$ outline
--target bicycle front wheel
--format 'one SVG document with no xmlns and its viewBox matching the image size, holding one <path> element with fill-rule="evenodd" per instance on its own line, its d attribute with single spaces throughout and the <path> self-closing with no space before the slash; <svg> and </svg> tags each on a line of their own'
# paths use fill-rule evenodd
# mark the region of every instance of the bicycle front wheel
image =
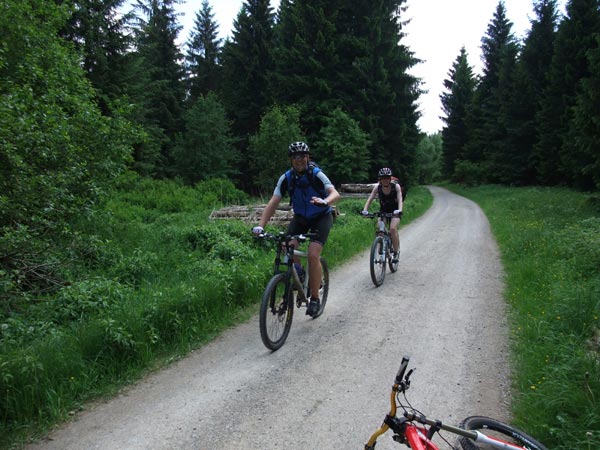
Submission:
<svg viewBox="0 0 600 450">
<path fill-rule="evenodd" d="M 385 278 L 386 266 L 386 252 L 384 238 L 378 235 L 373 242 L 370 255 L 370 272 L 373 283 L 378 287 L 382 285 Z"/>
<path fill-rule="evenodd" d="M 531 450 L 547 450 L 546 447 L 522 431 L 509 425 L 491 418 L 480 416 L 472 416 L 463 420 L 459 427 L 469 430 L 476 431 L 480 431 L 489 437 L 520 446 L 524 449 Z M 461 437 L 459 441 L 463 450 L 490 450 L 494 448 L 487 444 L 474 442 L 466 437 Z"/>
<path fill-rule="evenodd" d="M 288 284 L 289 273 L 280 273 L 273 276 L 269 282 L 265 290 L 262 298 L 259 319 L 259 325 L 261 337 L 264 344 L 269 349 L 274 351 L 280 348 L 284 343 L 289 333 L 291 327 L 293 315 L 293 295 L 291 287 L 287 290 L 287 297 L 286 294 L 286 287 Z"/>
</svg>

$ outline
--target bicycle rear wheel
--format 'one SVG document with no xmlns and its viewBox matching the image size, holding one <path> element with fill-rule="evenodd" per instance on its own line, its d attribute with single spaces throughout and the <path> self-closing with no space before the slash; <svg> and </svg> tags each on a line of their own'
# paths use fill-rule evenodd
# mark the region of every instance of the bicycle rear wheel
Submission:
<svg viewBox="0 0 600 450">
<path fill-rule="evenodd" d="M 323 313 L 327 300 L 329 288 L 329 272 L 327 263 L 325 259 L 321 258 L 322 275 L 321 280 L 321 286 L 319 292 L 320 304 L 320 308 L 318 312 L 313 316 L 313 319 L 319 317 Z"/>
<path fill-rule="evenodd" d="M 522 446 L 522 448 L 529 450 L 547 450 L 545 446 L 540 443 L 530 436 L 520 430 L 509 425 L 491 418 L 480 416 L 472 416 L 463 420 L 459 427 L 469 430 L 482 430 L 488 437 L 498 439 L 510 443 Z M 465 437 L 461 437 L 459 440 L 463 450 L 486 450 L 493 448 L 486 444 L 474 442 Z"/>
<path fill-rule="evenodd" d="M 262 298 L 259 319 L 259 325 L 261 337 L 264 344 L 269 349 L 274 351 L 280 348 L 284 343 L 289 333 L 291 327 L 293 315 L 293 295 L 291 287 L 288 289 L 288 293 L 286 298 L 286 287 L 288 283 L 288 273 L 280 273 L 273 276 L 267 285 Z"/>
<path fill-rule="evenodd" d="M 370 255 L 370 272 L 373 283 L 378 287 L 382 285 L 385 278 L 386 266 L 387 262 L 386 259 L 384 238 L 378 235 L 373 242 Z"/>
</svg>

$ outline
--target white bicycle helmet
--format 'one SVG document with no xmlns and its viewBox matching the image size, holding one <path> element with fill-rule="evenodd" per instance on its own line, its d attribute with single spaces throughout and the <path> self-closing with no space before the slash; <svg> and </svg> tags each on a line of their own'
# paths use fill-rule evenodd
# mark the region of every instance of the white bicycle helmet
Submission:
<svg viewBox="0 0 600 450">
<path fill-rule="evenodd" d="M 299 141 L 295 142 L 293 142 L 288 148 L 288 152 L 290 155 L 294 154 L 303 153 L 307 154 L 310 153 L 309 147 L 306 143 Z"/>
<path fill-rule="evenodd" d="M 392 171 L 390 168 L 386 167 L 382 168 L 378 171 L 378 176 L 379 178 L 383 177 L 387 177 L 387 176 L 391 177 L 392 175 Z"/>
</svg>

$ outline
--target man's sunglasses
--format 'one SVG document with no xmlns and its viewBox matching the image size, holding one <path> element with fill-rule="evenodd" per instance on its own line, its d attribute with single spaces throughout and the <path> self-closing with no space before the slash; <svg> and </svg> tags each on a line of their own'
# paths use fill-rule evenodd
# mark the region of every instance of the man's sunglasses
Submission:
<svg viewBox="0 0 600 450">
<path fill-rule="evenodd" d="M 304 159 L 305 155 L 306 154 L 302 153 L 300 154 L 295 154 L 291 155 L 291 159 L 294 160 L 299 160 Z"/>
</svg>

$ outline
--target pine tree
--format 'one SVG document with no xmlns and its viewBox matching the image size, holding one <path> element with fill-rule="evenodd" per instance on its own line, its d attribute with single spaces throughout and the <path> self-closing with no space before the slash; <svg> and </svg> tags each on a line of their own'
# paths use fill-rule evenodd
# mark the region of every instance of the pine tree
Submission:
<svg viewBox="0 0 600 450">
<path fill-rule="evenodd" d="M 543 93 L 547 85 L 547 74 L 549 70 L 553 53 L 553 44 L 556 32 L 558 17 L 556 0 L 538 0 L 534 7 L 536 18 L 531 21 L 531 28 L 525 39 L 519 58 L 517 69 L 515 90 L 512 95 L 515 115 L 510 145 L 514 150 L 516 161 L 513 181 L 517 184 L 535 184 L 535 162 L 532 157 L 532 152 L 538 135 L 536 118 L 539 113 Z"/>
<path fill-rule="evenodd" d="M 329 116 L 336 108 L 340 108 L 358 123 L 369 139 L 369 172 L 374 174 L 381 165 L 399 167 L 403 177 L 413 172 L 414 152 L 419 139 L 417 124 L 418 116 L 416 103 L 419 94 L 418 81 L 407 72 L 418 61 L 408 49 L 398 43 L 402 38 L 400 14 L 405 0 L 368 1 L 360 0 L 353 2 L 299 0 L 282 4 L 280 10 L 280 21 L 276 28 L 275 70 L 273 77 L 274 98 L 281 103 L 298 105 L 301 110 L 302 124 L 310 141 L 318 140 L 320 130 L 326 125 Z"/>
<path fill-rule="evenodd" d="M 335 20 L 339 12 L 339 1 L 317 0 L 313 1 L 299 0 L 280 7 L 281 15 L 277 33 L 277 46 L 274 52 L 275 68 L 272 78 L 273 95 L 278 103 L 298 105 L 301 112 L 301 123 L 306 133 L 309 143 L 314 141 L 328 113 L 340 105 L 340 100 L 335 96 L 333 78 L 337 77 L 340 66 L 336 46 L 336 35 Z"/>
<path fill-rule="evenodd" d="M 581 85 L 581 80 L 591 76 L 587 53 L 597 47 L 596 35 L 600 32 L 600 4 L 598 0 L 570 0 L 566 7 L 567 14 L 560 24 L 557 33 L 554 48 L 554 53 L 549 73 L 548 85 L 544 93 L 538 121 L 539 139 L 534 149 L 534 154 L 539 181 L 544 184 L 565 184 L 569 185 L 578 184 L 581 180 L 581 162 L 577 153 L 569 143 L 568 131 L 577 99 L 577 91 Z"/>
<path fill-rule="evenodd" d="M 221 75 L 220 66 L 221 39 L 218 38 L 218 25 L 214 20 L 214 15 L 210 6 L 207 0 L 203 0 L 201 9 L 196 15 L 194 27 L 187 45 L 188 50 L 186 56 L 188 75 L 189 96 L 192 103 L 200 96 L 206 95 L 210 91 L 217 91 L 218 89 Z"/>
<path fill-rule="evenodd" d="M 109 114 L 111 101 L 125 93 L 127 79 L 126 54 L 130 41 L 125 32 L 126 23 L 130 16 L 117 14 L 126 0 L 75 0 L 72 5 L 72 14 L 61 32 L 62 36 L 72 42 L 82 55 L 83 59 L 82 65 L 87 77 L 96 89 L 99 104 L 104 114 Z"/>
<path fill-rule="evenodd" d="M 444 80 L 444 86 L 447 91 L 440 96 L 445 117 L 441 119 L 446 123 L 442 131 L 443 153 L 443 162 L 442 169 L 444 176 L 450 178 L 454 177 L 455 164 L 457 160 L 466 159 L 464 155 L 464 147 L 468 141 L 467 126 L 467 112 L 472 103 L 476 82 L 472 67 L 468 63 L 468 58 L 466 50 L 463 45 L 449 73 L 449 79 Z"/>
<path fill-rule="evenodd" d="M 273 66 L 272 52 L 273 40 L 274 13 L 269 0 L 246 0 L 243 5 L 234 23 L 233 36 L 232 40 L 225 43 L 223 50 L 222 62 L 223 66 L 223 82 L 221 94 L 228 112 L 233 119 L 233 128 L 236 135 L 240 140 L 240 149 L 245 153 L 249 136 L 255 133 L 258 129 L 260 119 L 268 109 L 271 103 L 269 96 L 268 75 Z"/>
<path fill-rule="evenodd" d="M 176 44 L 177 35 L 182 27 L 177 24 L 175 9 L 176 0 L 138 0 L 137 5 L 139 26 L 137 32 L 135 61 L 138 71 L 133 95 L 138 106 L 138 119 L 150 136 L 148 141 L 139 146 L 135 155 L 138 163 L 153 175 L 163 177 L 176 175 L 172 152 L 176 143 L 176 138 L 184 131 L 183 106 L 185 91 L 183 82 L 184 72 L 180 62 L 183 58 Z M 151 156 L 158 152 L 157 159 L 145 161 L 139 157 Z M 145 146 L 155 150 L 146 151 Z"/>
<path fill-rule="evenodd" d="M 383 3 L 366 0 L 359 0 L 342 6 L 335 22 L 336 32 L 336 51 L 339 56 L 339 67 L 332 81 L 335 96 L 341 101 L 344 110 L 352 116 L 369 135 L 370 151 L 381 148 L 385 132 L 381 127 L 379 118 L 383 111 L 392 108 L 394 96 L 383 54 L 382 55 L 383 21 L 390 19 L 390 11 L 383 11 Z"/>
<path fill-rule="evenodd" d="M 512 112 L 510 102 L 514 86 L 514 80 L 513 76 L 518 50 L 518 45 L 511 31 L 512 24 L 507 18 L 504 4 L 502 0 L 497 5 L 492 21 L 488 26 L 486 34 L 482 39 L 482 45 L 483 73 L 477 86 L 473 104 L 469 117 L 469 141 L 466 148 L 466 155 L 469 160 L 479 166 L 478 170 L 483 178 L 479 181 L 496 182 L 506 179 L 509 175 L 512 162 L 506 152 L 508 141 L 508 129 L 510 125 Z"/>
<path fill-rule="evenodd" d="M 420 81 L 408 72 L 418 61 L 411 50 L 402 43 L 402 39 L 405 35 L 402 30 L 402 14 L 405 10 L 406 0 L 384 0 L 382 9 L 383 13 L 380 18 L 382 25 L 382 43 L 380 51 L 384 61 L 393 94 L 393 102 L 390 110 L 382 110 L 379 117 L 384 134 L 380 149 L 376 153 L 381 164 L 390 165 L 398 169 L 398 174 L 402 184 L 407 190 L 411 185 L 418 184 L 415 178 L 417 161 L 416 149 L 423 136 L 418 129 L 417 122 L 420 116 L 417 103 L 419 96 L 422 92 L 420 88 Z"/>
<path fill-rule="evenodd" d="M 565 144 L 565 149 L 570 150 L 570 157 L 577 162 L 580 170 L 573 172 L 574 183 L 577 187 L 587 190 L 600 189 L 600 33 L 596 37 L 596 48 L 590 49 L 587 53 L 589 68 L 589 76 L 582 78 L 580 87 L 573 110 L 573 117 L 569 125 L 569 137 Z"/>
<path fill-rule="evenodd" d="M 418 114 L 415 106 L 419 93 L 418 80 L 408 75 L 408 70 L 418 62 L 409 49 L 398 42 L 403 38 L 401 17 L 404 1 L 390 1 L 374 2 L 367 0 L 360 0 L 351 4 L 343 3 L 335 23 L 337 31 L 337 50 L 340 60 L 340 69 L 333 80 L 336 97 L 342 100 L 343 106 L 369 135 L 370 143 L 370 172 L 374 174 L 379 167 L 389 165 L 402 168 L 402 176 L 412 172 L 409 165 L 418 141 L 414 138 L 418 135 L 416 125 Z"/>
</svg>

